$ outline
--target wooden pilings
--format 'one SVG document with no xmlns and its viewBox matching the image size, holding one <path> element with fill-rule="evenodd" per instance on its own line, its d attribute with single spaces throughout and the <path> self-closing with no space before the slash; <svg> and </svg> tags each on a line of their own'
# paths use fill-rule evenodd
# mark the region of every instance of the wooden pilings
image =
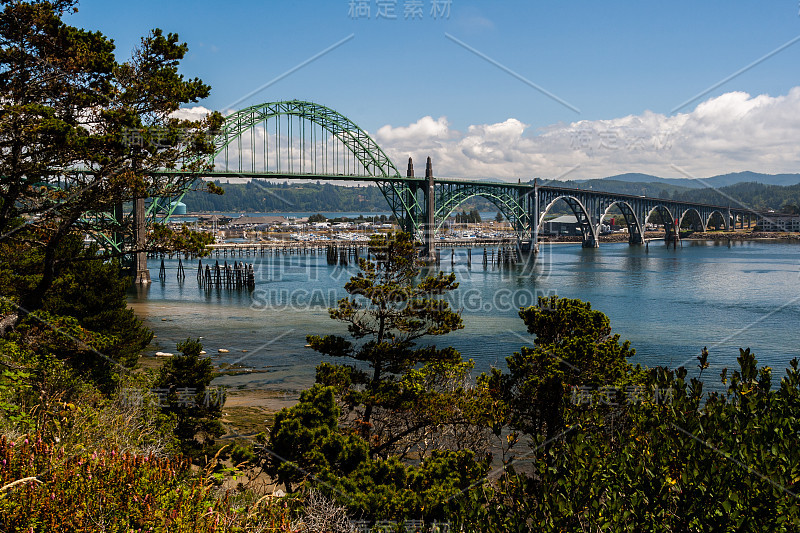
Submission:
<svg viewBox="0 0 800 533">
<path fill-rule="evenodd" d="M 288 256 L 312 256 L 325 254 L 327 265 L 344 265 L 357 264 L 360 257 L 372 259 L 367 243 L 340 241 L 338 242 L 276 242 L 256 244 L 240 244 L 214 245 L 204 263 L 202 258 L 195 257 L 198 261 L 196 277 L 199 285 L 204 288 L 251 289 L 255 288 L 255 275 L 254 266 L 238 259 L 239 257 Z M 506 267 L 518 264 L 522 259 L 519 251 L 513 242 L 483 242 L 483 255 L 481 259 L 483 267 Z M 450 267 L 454 269 L 457 262 L 455 247 L 466 247 L 465 259 L 467 267 L 472 268 L 472 249 L 480 243 L 472 241 L 465 243 L 458 241 L 438 242 L 433 256 L 436 266 L 442 266 L 443 248 L 450 248 Z M 186 277 L 183 259 L 188 259 L 193 256 L 183 254 L 159 254 L 161 261 L 159 276 L 163 283 L 166 278 L 166 269 L 164 260 L 167 255 L 171 258 L 177 255 L 177 279 L 181 283 Z M 231 263 L 226 260 L 229 256 L 235 260 Z"/>
<path fill-rule="evenodd" d="M 207 263 L 204 270 L 202 260 L 198 260 L 198 271 L 197 275 L 198 283 L 203 287 L 209 289 L 213 287 L 229 289 L 248 289 L 252 290 L 255 286 L 255 274 L 253 265 L 242 262 L 235 262 L 229 266 L 226 260 L 222 266 L 216 260 L 213 268 Z"/>
<path fill-rule="evenodd" d="M 326 256 L 327 264 L 332 265 L 348 265 L 350 262 L 357 263 L 360 256 L 359 251 L 360 245 L 342 245 L 334 244 L 326 246 Z M 368 258 L 369 254 L 368 249 L 364 246 L 364 251 Z"/>
</svg>

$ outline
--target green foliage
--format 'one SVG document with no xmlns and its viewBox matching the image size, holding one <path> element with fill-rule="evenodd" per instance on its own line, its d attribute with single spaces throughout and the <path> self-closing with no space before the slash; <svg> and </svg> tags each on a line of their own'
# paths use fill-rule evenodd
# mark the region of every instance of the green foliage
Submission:
<svg viewBox="0 0 800 533">
<path fill-rule="evenodd" d="M 219 391 L 212 391 L 208 388 L 213 379 L 213 366 L 210 359 L 201 357 L 202 345 L 198 340 L 189 339 L 176 345 L 180 353 L 168 359 L 161 368 L 154 384 L 155 388 L 165 396 L 162 411 L 176 420 L 175 435 L 180 441 L 182 451 L 189 456 L 198 457 L 213 449 L 214 439 L 222 435 L 224 430 L 219 420 L 224 399 Z"/>
<path fill-rule="evenodd" d="M 176 231 L 170 227 L 162 224 L 154 224 L 152 233 L 148 237 L 148 248 L 157 252 L 176 252 L 203 257 L 210 253 L 207 247 L 210 244 L 214 244 L 215 238 L 212 233 L 195 231 L 185 224 L 181 226 L 180 230 Z"/>
<path fill-rule="evenodd" d="M 311 223 L 325 222 L 328 220 L 327 219 L 324 215 L 320 214 L 316 214 L 308 217 L 308 222 Z"/>
<path fill-rule="evenodd" d="M 39 436 L 22 437 L 15 442 L 0 435 L 0 513 L 0 528 L 4 531 L 21 531 L 41 533 L 77 531 L 165 531 L 180 533 L 269 530 L 274 531 L 289 531 L 289 508 L 262 501 L 247 508 L 236 508 L 226 495 L 219 499 L 213 493 L 209 468 L 199 475 L 192 473 L 190 462 L 183 460 L 121 453 L 115 450 L 101 450 L 73 455 L 65 454 L 62 448 L 42 440 Z"/>
<path fill-rule="evenodd" d="M 507 358 L 508 373 L 504 374 L 497 368 L 491 374 L 482 376 L 479 381 L 489 394 L 508 407 L 511 427 L 536 436 L 544 430 L 550 439 L 563 429 L 563 414 L 568 390 L 575 387 L 619 386 L 631 378 L 631 369 L 626 360 L 635 354 L 628 341 L 620 344 L 618 335 L 611 335 L 610 320 L 601 312 L 592 310 L 589 302 L 554 297 L 539 297 L 537 305 L 522 309 L 519 313 L 531 334 L 535 335 L 533 348 L 523 346 L 520 351 Z"/>
<path fill-rule="evenodd" d="M 321 476 L 327 485 L 319 488 L 347 507 L 351 516 L 363 516 L 373 520 L 385 520 L 402 521 L 412 519 L 423 519 L 428 522 L 439 521 L 459 521 L 468 511 L 471 496 L 475 493 L 488 469 L 485 463 L 476 462 L 473 453 L 468 451 L 437 451 L 414 466 L 409 466 L 395 457 L 384 459 L 371 459 L 363 462 L 358 469 L 346 477 Z"/>
<path fill-rule="evenodd" d="M 332 319 L 346 323 L 352 341 L 340 336 L 309 336 L 308 341 L 313 349 L 325 355 L 351 359 L 366 365 L 369 370 L 350 367 L 335 370 L 325 366 L 319 377 L 331 376 L 334 381 L 321 383 L 340 386 L 339 392 L 349 408 L 357 411 L 353 424 L 370 443 L 373 453 L 387 453 L 389 449 L 398 445 L 403 437 L 410 437 L 428 424 L 430 420 L 417 419 L 404 429 L 390 429 L 384 420 L 372 419 L 377 409 L 380 417 L 389 417 L 392 411 L 405 410 L 404 405 L 413 404 L 414 390 L 404 386 L 404 376 L 421 365 L 429 365 L 428 370 L 444 370 L 461 363 L 460 353 L 450 347 L 439 349 L 432 345 L 417 346 L 417 342 L 424 337 L 442 335 L 463 327 L 459 313 L 453 311 L 440 296 L 458 287 L 454 274 L 447 275 L 443 273 L 418 279 L 419 272 L 413 240 L 407 233 L 372 236 L 370 243 L 370 255 L 375 260 L 359 259 L 360 271 L 344 285 L 350 296 L 339 301 L 337 307 L 328 310 Z"/>
<path fill-rule="evenodd" d="M 315 487 L 347 508 L 351 516 L 366 516 L 372 519 L 402 520 L 412 518 L 440 519 L 461 509 L 462 499 L 452 499 L 473 486 L 485 473 L 486 465 L 475 462 L 472 452 L 435 452 L 416 467 L 406 465 L 396 457 L 384 459 L 370 459 L 366 441 L 354 434 L 341 431 L 338 425 L 340 413 L 334 397 L 335 388 L 317 385 L 302 393 L 298 404 L 277 414 L 268 441 L 269 456 L 267 462 L 267 471 L 290 490 L 300 482 L 309 487 Z"/>
<path fill-rule="evenodd" d="M 468 212 L 462 209 L 461 213 L 456 213 L 455 218 L 456 223 L 481 223 L 481 217 L 479 212 L 477 208 L 473 208 Z"/>
<path fill-rule="evenodd" d="M 96 257 L 96 247 L 85 248 L 81 240 L 73 236 L 65 240 L 59 248 L 59 256 L 69 256 L 73 260 L 65 261 L 51 287 L 46 294 L 43 304 L 44 309 L 53 314 L 74 317 L 88 330 L 114 338 L 114 343 L 102 352 L 105 356 L 128 368 L 134 367 L 141 351 L 151 342 L 152 334 L 127 306 L 127 285 L 130 281 L 123 277 L 119 263 L 115 261 L 104 262 Z M 102 359 L 89 361 L 83 365 L 85 371 L 92 365 L 104 365 L 107 361 Z"/>
<path fill-rule="evenodd" d="M 178 68 L 188 49 L 175 34 L 164 35 L 158 28 L 145 37 L 129 62 L 117 63 L 113 41 L 99 33 L 68 26 L 61 18 L 76 4 L 72 0 L 52 2 L 5 2 L 0 17 L 0 141 L 4 148 L 0 156 L 0 232 L 3 243 L 25 249 L 36 249 L 41 253 L 35 282 L 26 288 L 19 301 L 24 313 L 39 309 L 60 268 L 73 258 L 57 253 L 63 241 L 75 234 L 82 236 L 89 217 L 94 233 L 132 233 L 131 218 L 101 216 L 118 209 L 123 203 L 148 195 L 168 196 L 185 185 L 178 180 L 158 176 L 147 170 L 169 168 L 196 171 L 204 168 L 203 155 L 214 149 L 207 140 L 207 130 L 217 128 L 223 119 L 217 112 L 201 121 L 178 120 L 170 115 L 182 105 L 207 97 L 211 89 L 199 79 L 184 79 Z M 91 172 L 64 176 L 63 168 L 83 167 Z M 20 222 L 23 217 L 29 227 L 23 231 Z M 132 134 L 142 137 L 133 142 Z"/>
<path fill-rule="evenodd" d="M 42 249 L 21 247 L 11 252 L 9 243 L 0 243 L 0 280 L 7 308 L 3 314 L 16 326 L 15 338 L 25 346 L 31 346 L 41 355 L 50 354 L 66 362 L 106 392 L 114 391 L 120 372 L 126 372 L 135 365 L 140 352 L 151 340 L 152 334 L 127 306 L 126 295 L 127 280 L 122 277 L 119 265 L 116 261 L 105 262 L 97 256 L 95 247 L 86 248 L 78 236 L 72 235 L 62 239 L 54 252 L 54 277 L 41 302 L 41 309 L 27 316 L 19 310 L 32 311 L 15 305 L 37 287 L 43 275 Z"/>
<path fill-rule="evenodd" d="M 17 362 L 22 359 L 21 349 L 17 344 L 0 338 L 0 423 L 8 428 L 25 431 L 25 432 L 34 430 L 36 421 L 28 407 L 30 400 L 35 394 L 34 390 L 33 371 Z"/>
<path fill-rule="evenodd" d="M 687 370 L 658 368 L 646 371 L 640 384 L 644 393 L 641 401 L 621 402 L 610 410 L 607 405 L 573 406 L 566 414 L 569 430 L 548 449 L 534 442 L 528 455 L 535 468 L 526 474 L 509 468 L 488 499 L 481 499 L 482 531 L 524 530 L 525 524 L 534 524 L 542 531 L 588 530 L 632 531 L 796 531 L 800 525 L 800 508 L 796 495 L 800 485 L 800 453 L 793 439 L 800 427 L 796 415 L 800 400 L 800 373 L 795 359 L 777 389 L 770 389 L 770 368 L 758 368 L 754 355 L 748 350 L 740 350 L 739 369 L 732 373 L 726 394 L 714 393 L 703 398 L 701 383 L 696 379 L 686 380 Z M 657 401 L 656 391 L 667 391 L 669 395 Z"/>
<path fill-rule="evenodd" d="M 273 454 L 268 459 L 267 472 L 290 490 L 292 485 L 309 477 L 314 480 L 315 474 L 325 472 L 339 476 L 348 475 L 368 457 L 368 448 L 365 442 L 357 436 L 344 434 L 338 430 L 338 420 L 341 412 L 335 401 L 333 388 L 315 384 L 311 389 L 304 391 L 298 404 L 288 409 L 284 408 L 276 414 L 274 424 L 270 432 L 269 447 Z"/>
</svg>

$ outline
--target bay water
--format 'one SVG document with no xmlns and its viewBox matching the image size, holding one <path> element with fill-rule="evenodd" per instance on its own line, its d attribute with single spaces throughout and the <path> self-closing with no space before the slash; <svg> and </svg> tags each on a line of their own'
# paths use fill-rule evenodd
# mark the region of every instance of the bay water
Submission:
<svg viewBox="0 0 800 533">
<path fill-rule="evenodd" d="M 777 382 L 792 358 L 800 356 L 800 244 L 789 241 L 685 241 L 676 249 L 654 241 L 648 246 L 630 246 L 626 243 L 603 243 L 599 249 L 584 249 L 578 244 L 545 244 L 536 258 L 508 268 L 483 261 L 484 247 L 473 248 L 469 265 L 467 248 L 443 249 L 439 270 L 456 273 L 460 286 L 448 299 L 462 314 L 465 328 L 445 336 L 429 338 L 431 343 L 455 346 L 465 359 L 474 359 L 476 373 L 505 365 L 505 358 L 532 340 L 518 314 L 519 308 L 534 304 L 538 296 L 554 295 L 585 300 L 610 317 L 613 332 L 630 341 L 637 352 L 631 362 L 649 366 L 685 366 L 696 375 L 696 359 L 705 345 L 709 350 L 710 368 L 703 375 L 711 389 L 720 389 L 718 375 L 723 367 L 735 368 L 740 346 L 753 349 L 761 365 L 771 365 Z M 358 271 L 356 265 L 329 265 L 324 253 L 225 258 L 253 264 L 257 282 L 254 291 L 200 287 L 196 279 L 197 262 L 185 262 L 186 280 L 176 280 L 178 259 L 165 259 L 166 277 L 158 280 L 161 259 L 149 260 L 153 284 L 130 289 L 129 303 L 157 336 L 147 356 L 157 351 L 175 352 L 175 344 L 189 337 L 200 338 L 216 364 L 228 363 L 242 370 L 241 374 L 219 377 L 215 385 L 296 392 L 313 384 L 315 366 L 324 358 L 306 346 L 306 335 L 346 334 L 345 326 L 329 318 L 327 309 L 346 294 L 342 285 Z M 212 265 L 219 258 L 203 259 Z"/>
</svg>

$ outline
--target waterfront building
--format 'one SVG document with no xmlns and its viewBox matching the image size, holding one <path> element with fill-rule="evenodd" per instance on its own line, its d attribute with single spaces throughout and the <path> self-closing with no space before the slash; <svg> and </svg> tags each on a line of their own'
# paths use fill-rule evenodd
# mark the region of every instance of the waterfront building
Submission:
<svg viewBox="0 0 800 533">
<path fill-rule="evenodd" d="M 775 213 L 764 213 L 759 216 L 758 226 L 761 231 L 770 232 L 800 232 L 800 215 Z"/>
</svg>

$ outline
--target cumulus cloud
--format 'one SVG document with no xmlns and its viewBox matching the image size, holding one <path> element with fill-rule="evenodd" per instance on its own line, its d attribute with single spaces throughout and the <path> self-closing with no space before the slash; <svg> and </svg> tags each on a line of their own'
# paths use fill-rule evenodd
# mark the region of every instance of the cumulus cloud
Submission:
<svg viewBox="0 0 800 533">
<path fill-rule="evenodd" d="M 414 146 L 420 142 L 430 142 L 439 139 L 446 139 L 457 133 L 449 130 L 448 120 L 444 117 L 435 120 L 430 116 L 426 116 L 421 118 L 416 122 L 404 127 L 392 127 L 388 125 L 381 127 L 376 133 L 376 140 L 397 145 L 406 145 Z"/>
<path fill-rule="evenodd" d="M 610 119 L 556 124 L 534 131 L 517 117 L 499 123 L 470 125 L 464 133 L 452 130 L 446 117 L 434 118 L 427 116 L 408 126 L 383 126 L 375 134 L 376 142 L 397 162 L 410 155 L 416 159 L 432 156 L 436 175 L 443 177 L 529 179 L 534 177 L 555 178 L 578 166 L 567 178 L 591 178 L 631 172 L 639 172 L 668 177 L 684 177 L 673 165 L 697 177 L 747 170 L 769 173 L 797 172 L 800 168 L 800 87 L 794 87 L 788 94 L 774 97 L 767 95 L 752 96 L 743 92 L 731 92 L 702 102 L 692 111 L 669 116 L 648 111 L 641 114 Z"/>
<path fill-rule="evenodd" d="M 469 125 L 464 132 L 453 129 L 447 117 L 425 116 L 410 124 L 398 126 L 384 125 L 373 134 L 375 139 L 402 171 L 409 156 L 423 166 L 426 156 L 432 156 L 436 176 L 459 178 L 495 178 L 526 181 L 535 177 L 572 179 L 602 177 L 631 172 L 638 172 L 667 177 L 685 177 L 677 167 L 692 176 L 701 177 L 747 170 L 767 173 L 800 172 L 800 87 L 795 87 L 784 95 L 774 96 L 731 92 L 704 101 L 688 112 L 669 116 L 649 111 L 640 114 L 602 120 L 585 120 L 533 128 L 520 116 L 495 123 Z M 210 112 L 207 108 L 198 106 L 179 110 L 173 116 L 198 120 Z M 260 143 L 263 138 L 263 129 L 256 132 Z"/>
<path fill-rule="evenodd" d="M 194 106 L 187 108 L 181 108 L 170 114 L 171 117 L 186 120 L 201 120 L 211 113 L 212 111 L 202 106 Z"/>
</svg>

